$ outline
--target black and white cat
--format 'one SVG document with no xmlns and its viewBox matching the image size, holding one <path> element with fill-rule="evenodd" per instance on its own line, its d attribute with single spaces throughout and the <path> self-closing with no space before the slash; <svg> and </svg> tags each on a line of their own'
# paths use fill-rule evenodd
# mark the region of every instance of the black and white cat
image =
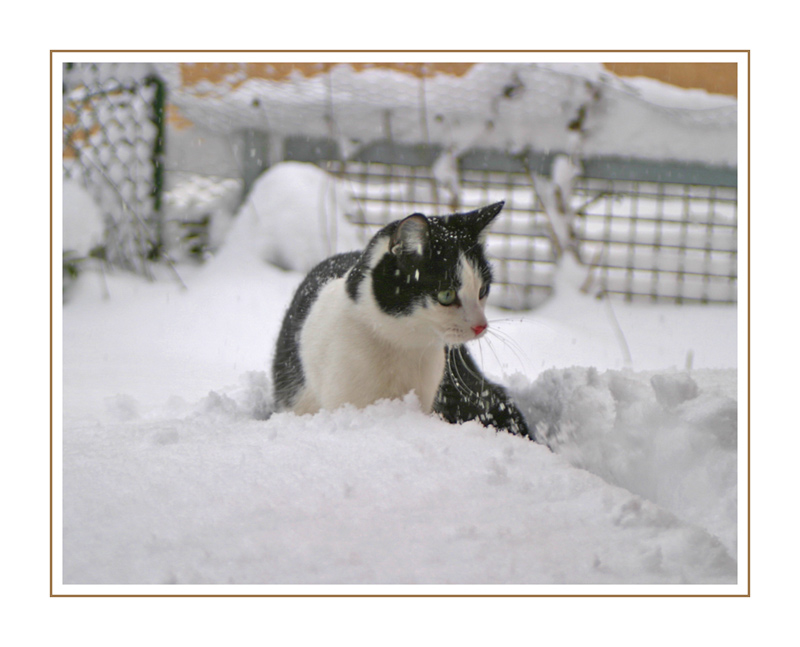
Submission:
<svg viewBox="0 0 800 647">
<path fill-rule="evenodd" d="M 276 348 L 273 369 L 276 408 L 302 414 L 334 409 L 347 403 L 363 407 L 384 398 L 400 398 L 414 390 L 426 412 L 435 412 L 452 423 L 476 419 L 486 425 L 529 437 L 525 420 L 504 389 L 483 377 L 464 344 L 485 335 L 488 325 L 484 309 L 493 276 L 483 251 L 487 227 L 502 210 L 503 201 L 468 213 L 429 217 L 417 213 L 383 227 L 371 240 L 364 251 L 334 255 L 316 266 L 301 283 L 285 315 Z"/>
</svg>

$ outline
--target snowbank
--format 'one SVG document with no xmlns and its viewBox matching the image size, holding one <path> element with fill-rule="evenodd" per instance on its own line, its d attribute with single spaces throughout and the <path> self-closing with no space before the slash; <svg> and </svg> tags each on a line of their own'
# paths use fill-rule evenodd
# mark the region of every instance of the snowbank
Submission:
<svg viewBox="0 0 800 647">
<path fill-rule="evenodd" d="M 645 500 L 567 463 L 541 445 L 484 428 L 476 423 L 453 426 L 421 413 L 416 399 L 379 403 L 359 412 L 349 408 L 303 417 L 280 413 L 261 423 L 235 413 L 225 399 L 211 394 L 187 417 L 71 427 L 65 443 L 64 514 L 64 579 L 66 583 L 167 584 L 417 584 L 728 583 L 736 581 L 736 563 L 717 539 Z"/>
<path fill-rule="evenodd" d="M 285 269 L 305 272 L 332 254 L 363 248 L 365 234 L 345 217 L 348 210 L 352 211 L 352 201 L 344 183 L 314 165 L 296 162 L 284 162 L 275 165 L 259 177 L 248 196 L 238 211 L 219 256 L 227 262 L 237 262 L 245 258 L 256 258 Z"/>
<path fill-rule="evenodd" d="M 562 455 L 573 465 L 603 477 L 605 481 L 621 486 L 708 530 L 719 538 L 732 555 L 737 554 L 737 427 L 736 370 L 707 370 L 696 372 L 668 372 L 598 371 L 592 367 L 546 370 L 533 384 L 517 387 L 513 392 L 538 440 Z"/>
</svg>

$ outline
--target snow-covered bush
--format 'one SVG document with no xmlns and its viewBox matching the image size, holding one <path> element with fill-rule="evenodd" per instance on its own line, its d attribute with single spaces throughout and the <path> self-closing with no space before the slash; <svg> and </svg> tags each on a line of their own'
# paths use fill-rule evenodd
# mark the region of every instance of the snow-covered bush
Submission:
<svg viewBox="0 0 800 647">
<path fill-rule="evenodd" d="M 174 173 L 171 187 L 165 193 L 163 199 L 163 214 L 165 226 L 165 236 L 169 250 L 177 260 L 187 258 L 204 261 L 220 247 L 231 225 L 235 213 L 241 200 L 243 182 L 239 179 L 187 173 Z"/>
</svg>

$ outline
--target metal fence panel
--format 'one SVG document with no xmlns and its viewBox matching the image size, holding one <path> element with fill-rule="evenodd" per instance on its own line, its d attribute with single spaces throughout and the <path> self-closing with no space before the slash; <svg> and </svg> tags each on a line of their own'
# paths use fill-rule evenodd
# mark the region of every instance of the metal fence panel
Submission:
<svg viewBox="0 0 800 647">
<path fill-rule="evenodd" d="M 603 294 L 622 294 L 626 299 L 672 300 L 677 302 L 732 303 L 737 302 L 737 206 L 735 186 L 723 186 L 589 178 L 585 177 L 578 181 L 574 197 L 579 204 L 575 221 L 575 235 L 578 258 L 589 270 L 586 286 Z"/>
<path fill-rule="evenodd" d="M 488 238 L 487 251 L 495 269 L 494 304 L 511 309 L 532 309 L 553 293 L 560 252 L 571 248 L 588 273 L 582 288 L 597 294 L 680 302 L 735 303 L 737 299 L 737 226 L 736 169 L 693 164 L 612 158 L 594 158 L 582 161 L 583 172 L 569 191 L 560 213 L 548 212 L 537 192 L 536 180 L 552 175 L 555 154 L 526 151 L 514 156 L 497 150 L 470 149 L 458 157 L 456 178 L 448 184 L 432 170 L 443 154 L 441 147 L 373 142 L 345 159 L 333 141 L 295 137 L 285 140 L 284 159 L 315 162 L 348 179 L 359 209 L 353 221 L 372 230 L 417 211 L 431 215 L 466 210 L 505 199 L 504 215 Z M 568 218 L 568 241 L 559 241 L 554 228 L 554 220 Z"/>
<path fill-rule="evenodd" d="M 291 139 L 285 147 L 285 158 L 297 161 L 314 161 L 347 180 L 359 212 L 352 215 L 353 221 L 373 232 L 383 225 L 415 212 L 437 215 L 470 210 L 500 200 L 505 200 L 503 217 L 493 228 L 487 239 L 487 253 L 494 266 L 494 285 L 492 300 L 495 305 L 517 310 L 533 308 L 552 294 L 557 256 L 546 214 L 528 175 L 514 171 L 505 158 L 490 156 L 479 163 L 477 154 L 472 151 L 469 165 L 459 165 L 455 186 L 448 187 L 435 177 L 431 167 L 441 153 L 437 147 L 397 145 L 387 142 L 374 143 L 356 152 L 350 159 L 342 160 L 335 145 L 318 141 L 303 143 Z M 319 153 L 336 156 L 333 160 L 320 159 Z"/>
</svg>

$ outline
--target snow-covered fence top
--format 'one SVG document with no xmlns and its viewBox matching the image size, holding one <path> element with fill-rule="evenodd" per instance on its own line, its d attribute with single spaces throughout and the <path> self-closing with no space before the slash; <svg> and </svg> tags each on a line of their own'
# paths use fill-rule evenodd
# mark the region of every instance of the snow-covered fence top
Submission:
<svg viewBox="0 0 800 647">
<path fill-rule="evenodd" d="M 658 160 L 669 159 L 734 167 L 737 161 L 737 103 L 735 97 L 679 88 L 649 79 L 617 77 L 599 63 L 429 63 L 385 65 L 326 63 L 264 63 L 252 64 L 156 64 L 159 73 L 169 82 L 171 100 L 182 116 L 208 132 L 231 133 L 251 129 L 270 133 L 279 142 L 288 136 L 325 137 L 336 140 L 348 158 L 352 149 L 383 138 L 402 143 L 435 145 L 460 152 L 471 147 L 498 149 L 517 153 L 528 148 L 541 151 L 572 151 L 576 133 L 581 137 L 581 154 L 589 156 L 619 156 Z"/>
</svg>

